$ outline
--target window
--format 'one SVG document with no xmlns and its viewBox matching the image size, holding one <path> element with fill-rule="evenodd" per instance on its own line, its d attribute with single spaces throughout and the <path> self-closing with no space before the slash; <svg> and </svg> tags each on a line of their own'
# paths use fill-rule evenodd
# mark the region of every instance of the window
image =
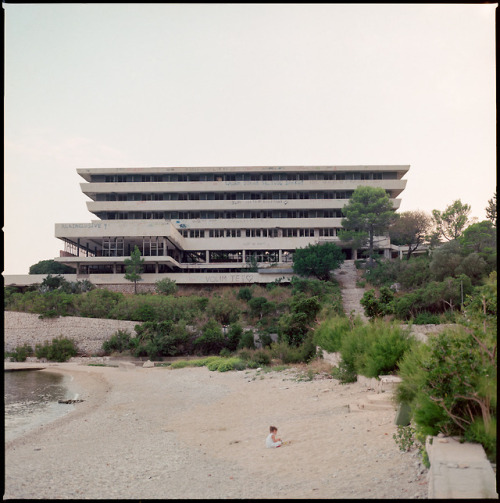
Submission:
<svg viewBox="0 0 500 503">
<path fill-rule="evenodd" d="M 336 229 L 334 228 L 326 228 L 322 229 L 319 229 L 319 236 L 323 237 L 335 237 L 336 235 Z"/>
</svg>

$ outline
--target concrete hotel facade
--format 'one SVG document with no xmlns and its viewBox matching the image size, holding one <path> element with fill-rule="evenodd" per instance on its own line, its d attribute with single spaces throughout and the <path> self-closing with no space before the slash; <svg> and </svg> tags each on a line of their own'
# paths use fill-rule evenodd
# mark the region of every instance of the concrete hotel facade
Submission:
<svg viewBox="0 0 500 503">
<path fill-rule="evenodd" d="M 336 232 L 341 229 L 342 209 L 356 188 L 363 185 L 382 188 L 387 191 L 396 211 L 400 205 L 399 196 L 407 184 L 402 178 L 409 170 L 409 165 L 374 165 L 370 166 L 202 167 L 110 168 L 78 169 L 78 173 L 85 181 L 81 186 L 82 192 L 91 199 L 87 203 L 88 210 L 97 217 L 89 223 L 60 223 L 55 225 L 55 236 L 64 242 L 64 249 L 55 260 L 74 268 L 76 273 L 64 276 L 71 281 L 87 279 L 97 285 L 131 285 L 125 278 L 125 262 L 137 244 L 145 263 L 141 283 L 150 285 L 166 276 L 180 284 L 202 285 L 211 283 L 230 284 L 266 283 L 278 280 L 289 282 L 292 276 L 293 254 L 296 249 L 319 243 L 334 242 L 343 248 L 348 259 L 355 259 L 360 250 L 350 250 L 340 242 Z M 5 284 L 26 284 L 42 281 L 32 276 L 6 278 Z M 388 237 L 380 236 L 376 240 L 379 251 L 389 257 L 391 245 Z"/>
<path fill-rule="evenodd" d="M 64 249 L 56 260 L 74 268 L 77 279 L 87 279 L 98 284 L 126 283 L 124 262 L 137 244 L 145 261 L 143 282 L 152 283 L 166 276 L 181 284 L 272 282 L 279 278 L 290 281 L 294 249 L 321 242 L 335 242 L 342 246 L 336 234 L 341 227 L 342 209 L 356 188 L 361 185 L 380 187 L 387 191 L 396 210 L 400 204 L 399 194 L 404 190 L 406 183 L 402 178 L 410 168 L 406 166 L 372 166 L 202 167 L 122 168 L 78 169 L 78 173 L 85 181 L 81 186 L 82 192 L 90 198 L 86 207 L 98 218 L 88 223 L 63 223 L 55 225 L 55 236 L 64 242 Z M 389 238 L 381 236 L 377 241 L 379 249 L 390 249 Z M 356 258 L 356 252 L 345 248 L 347 258 Z"/>
</svg>

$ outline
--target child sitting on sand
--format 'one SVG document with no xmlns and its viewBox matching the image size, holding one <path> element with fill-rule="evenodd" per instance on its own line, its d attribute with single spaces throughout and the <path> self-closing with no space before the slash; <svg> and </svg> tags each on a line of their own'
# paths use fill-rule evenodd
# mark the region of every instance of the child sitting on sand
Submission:
<svg viewBox="0 0 500 503">
<path fill-rule="evenodd" d="M 282 444 L 281 438 L 277 438 L 277 433 L 278 429 L 274 426 L 270 426 L 270 434 L 267 436 L 266 441 L 266 447 L 269 448 L 273 448 L 280 447 Z"/>
</svg>

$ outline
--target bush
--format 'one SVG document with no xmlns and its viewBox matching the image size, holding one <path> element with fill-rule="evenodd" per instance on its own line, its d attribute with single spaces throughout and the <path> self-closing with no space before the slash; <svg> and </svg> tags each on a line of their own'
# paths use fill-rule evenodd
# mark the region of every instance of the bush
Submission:
<svg viewBox="0 0 500 503">
<path fill-rule="evenodd" d="M 178 287 L 175 281 L 168 278 L 163 279 L 159 280 L 155 283 L 155 289 L 156 293 L 163 295 L 174 295 L 178 291 Z"/>
<path fill-rule="evenodd" d="M 255 349 L 255 344 L 253 331 L 251 330 L 246 330 L 242 335 L 238 344 L 237 349 L 247 348 L 250 349 Z"/>
<path fill-rule="evenodd" d="M 234 351 L 237 349 L 243 334 L 243 328 L 237 323 L 233 323 L 229 328 L 227 333 L 226 338 L 225 344 L 228 351 Z"/>
<path fill-rule="evenodd" d="M 150 358 L 168 356 L 176 356 L 184 354 L 190 354 L 193 350 L 194 346 L 192 341 L 193 337 L 189 334 L 184 323 L 180 322 L 175 324 L 173 321 L 164 321 L 160 322 L 146 322 L 141 325 L 136 325 L 135 329 L 137 336 L 130 339 L 130 347 L 133 351 L 134 356 L 138 357 L 146 355 Z"/>
<path fill-rule="evenodd" d="M 37 344 L 35 348 L 35 356 L 38 358 L 45 358 L 50 361 L 63 362 L 68 360 L 72 357 L 76 356 L 77 352 L 77 348 L 73 340 L 68 339 L 61 337 L 52 339 L 50 344 L 47 340 L 43 345 Z"/>
<path fill-rule="evenodd" d="M 397 324 L 384 322 L 376 319 L 374 322 L 357 326 L 351 331 L 346 333 L 342 339 L 340 351 L 346 372 L 355 373 L 371 378 L 394 372 L 398 369 L 398 362 L 406 351 L 412 346 L 413 340 L 409 335 L 408 330 L 404 330 Z"/>
<path fill-rule="evenodd" d="M 248 305 L 251 310 L 251 315 L 260 319 L 269 314 L 276 309 L 275 303 L 268 301 L 265 297 L 255 297 L 248 300 Z"/>
<path fill-rule="evenodd" d="M 95 289 L 78 296 L 76 303 L 77 308 L 80 316 L 94 318 L 111 318 L 111 313 L 114 307 L 124 298 L 123 294 L 116 292 L 112 292 L 105 289 Z"/>
<path fill-rule="evenodd" d="M 253 354 L 250 360 L 251 361 L 255 362 L 258 366 L 265 366 L 270 364 L 271 362 L 271 357 L 268 351 L 263 349 L 257 349 Z"/>
<path fill-rule="evenodd" d="M 353 322 L 346 317 L 337 316 L 333 316 L 322 322 L 314 332 L 314 343 L 326 351 L 331 353 L 340 351 L 342 337 L 353 328 Z"/>
<path fill-rule="evenodd" d="M 239 291 L 237 297 L 237 298 L 241 300 L 248 301 L 252 298 L 252 292 L 251 288 L 247 287 L 241 287 Z"/>
<path fill-rule="evenodd" d="M 377 298 L 373 289 L 371 289 L 365 292 L 360 302 L 364 309 L 366 316 L 372 319 L 384 316 L 392 313 L 394 309 L 393 307 L 394 295 L 391 289 L 385 286 L 381 286 L 379 294 L 379 297 Z"/>
<path fill-rule="evenodd" d="M 271 335 L 263 333 L 264 334 L 259 334 L 259 341 L 263 348 L 270 347 L 273 341 Z"/>
<path fill-rule="evenodd" d="M 6 357 L 10 357 L 10 361 L 18 362 L 22 362 L 26 361 L 27 357 L 34 355 L 33 349 L 30 345 L 26 344 L 22 346 L 17 346 L 13 352 L 6 353 Z"/>
<path fill-rule="evenodd" d="M 194 343 L 197 351 L 203 354 L 218 354 L 225 346 L 225 342 L 220 325 L 213 319 L 211 319 L 202 327 L 202 335 L 195 339 Z"/>
<path fill-rule="evenodd" d="M 291 346 L 283 341 L 271 343 L 270 352 L 272 358 L 280 360 L 284 364 L 292 364 L 304 362 L 307 362 L 313 358 L 316 353 L 315 346 L 312 341 L 312 337 L 308 337 L 301 346 Z"/>
<path fill-rule="evenodd" d="M 417 325 L 430 324 L 440 324 L 440 316 L 426 311 L 423 311 L 418 314 L 413 321 L 413 324 Z"/>
<path fill-rule="evenodd" d="M 216 296 L 209 299 L 206 309 L 215 320 L 221 325 L 229 325 L 238 321 L 240 314 L 240 310 L 238 306 L 233 300 L 227 296 L 221 297 Z"/>
<path fill-rule="evenodd" d="M 131 347 L 131 335 L 128 331 L 124 330 L 119 330 L 108 339 L 102 343 L 102 347 L 103 351 L 107 354 L 114 352 L 121 352 L 129 350 Z"/>
<path fill-rule="evenodd" d="M 357 380 L 357 374 L 355 370 L 350 366 L 345 363 L 346 362 L 341 361 L 338 367 L 332 367 L 331 374 L 333 378 L 338 380 L 344 384 L 358 381 Z"/>
<path fill-rule="evenodd" d="M 410 404 L 415 423 L 420 436 L 435 435 L 441 432 L 448 436 L 460 435 L 467 440 L 481 443 L 490 459 L 496 459 L 496 367 L 496 331 L 491 333 L 470 329 L 462 329 L 448 329 L 429 339 L 426 344 L 420 344 L 417 349 L 407 353 L 400 363 L 400 374 L 403 380 L 398 386 L 396 396 L 398 401 Z"/>
<path fill-rule="evenodd" d="M 279 336 L 289 345 L 298 347 L 303 343 L 309 331 L 312 324 L 321 308 L 321 305 L 317 297 L 307 298 L 304 293 L 297 293 L 290 301 L 290 314 L 283 315 L 279 321 Z"/>
</svg>

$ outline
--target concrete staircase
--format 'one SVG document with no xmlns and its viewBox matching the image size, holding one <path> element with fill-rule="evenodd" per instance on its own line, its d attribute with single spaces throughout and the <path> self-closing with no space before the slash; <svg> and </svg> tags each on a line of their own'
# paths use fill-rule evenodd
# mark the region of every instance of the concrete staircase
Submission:
<svg viewBox="0 0 500 503">
<path fill-rule="evenodd" d="M 375 393 L 368 394 L 361 400 L 355 403 L 349 404 L 349 412 L 357 412 L 371 410 L 397 410 L 397 405 L 394 399 L 394 391 L 398 382 L 402 382 L 400 377 L 388 375 L 383 375 L 378 378 L 367 378 L 363 376 L 358 376 L 357 381 L 363 385 L 369 390 L 375 391 Z"/>
<path fill-rule="evenodd" d="M 359 315 L 363 321 L 367 321 L 363 308 L 360 303 L 360 301 L 364 293 L 364 289 L 356 286 L 358 276 L 354 261 L 352 260 L 345 260 L 339 269 L 334 270 L 334 276 L 340 284 L 342 294 L 343 308 L 346 315 L 349 315 L 353 311 L 355 316 Z"/>
<path fill-rule="evenodd" d="M 364 399 L 355 403 L 349 404 L 349 412 L 358 412 L 368 410 L 392 410 L 396 411 L 397 407 L 393 399 L 393 393 L 389 392 L 384 393 L 367 395 Z"/>
</svg>

